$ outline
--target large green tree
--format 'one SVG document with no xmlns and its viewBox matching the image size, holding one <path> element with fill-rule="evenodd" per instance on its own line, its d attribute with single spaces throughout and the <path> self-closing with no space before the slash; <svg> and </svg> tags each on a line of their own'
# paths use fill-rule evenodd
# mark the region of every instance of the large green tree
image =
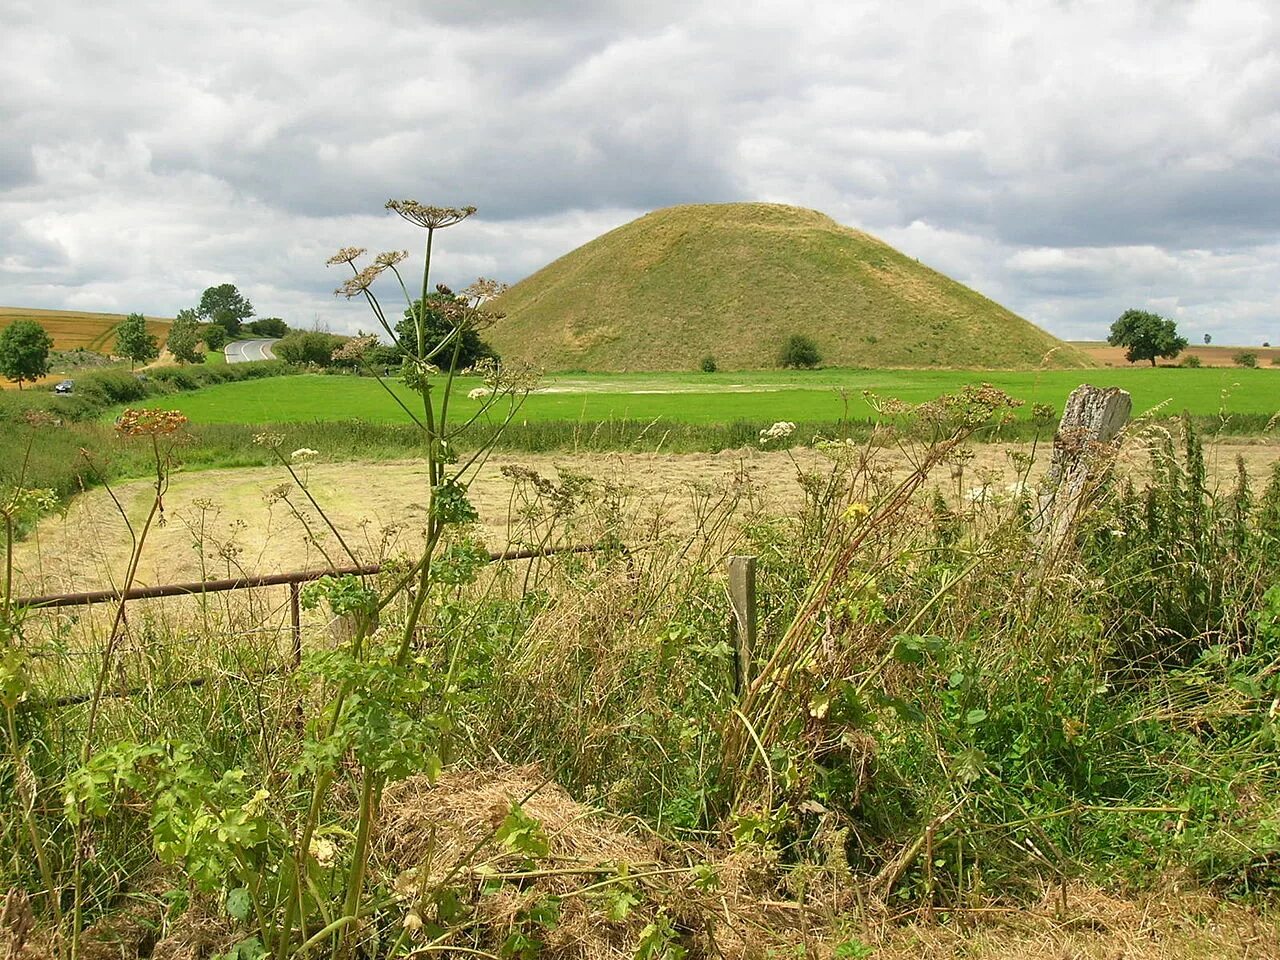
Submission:
<svg viewBox="0 0 1280 960">
<path fill-rule="evenodd" d="M 203 292 L 197 311 L 200 318 L 207 323 L 216 323 L 225 329 L 230 338 L 238 334 L 243 323 L 254 315 L 254 308 L 251 302 L 241 294 L 233 284 L 227 283 L 208 288 Z"/>
<path fill-rule="evenodd" d="M 422 310 L 422 300 L 416 300 L 411 308 L 404 311 L 403 318 L 395 327 L 399 347 L 411 356 L 419 355 L 417 316 L 423 315 L 424 356 L 452 334 L 456 326 L 463 324 L 459 342 L 452 342 L 433 358 L 434 365 L 446 370 L 454 359 L 456 369 L 466 369 L 482 358 L 496 358 L 496 354 L 490 345 L 481 338 L 474 324 L 475 310 L 469 309 L 467 298 L 454 293 L 442 284 L 436 292 L 428 295 L 425 314 Z"/>
<path fill-rule="evenodd" d="M 1131 363 L 1146 359 L 1154 368 L 1157 358 L 1174 358 L 1189 344 L 1185 337 L 1178 335 L 1175 322 L 1152 312 L 1130 309 L 1124 312 L 1111 326 L 1108 343 L 1113 346 L 1122 346 L 1126 348 L 1126 359 Z"/>
<path fill-rule="evenodd" d="M 179 363 L 201 363 L 203 358 L 199 351 L 200 337 L 200 320 L 195 310 L 186 309 L 179 311 L 170 329 L 165 346 Z"/>
<path fill-rule="evenodd" d="M 18 320 L 0 331 L 0 374 L 11 381 L 17 382 L 20 390 L 24 381 L 34 381 L 48 372 L 49 353 L 53 345 L 52 337 L 35 320 Z"/>
<path fill-rule="evenodd" d="M 131 313 L 118 326 L 116 332 L 116 349 L 117 353 L 130 359 L 132 369 L 136 363 L 150 361 L 158 356 L 159 351 L 157 338 L 147 330 L 145 317 L 139 313 Z"/>
</svg>

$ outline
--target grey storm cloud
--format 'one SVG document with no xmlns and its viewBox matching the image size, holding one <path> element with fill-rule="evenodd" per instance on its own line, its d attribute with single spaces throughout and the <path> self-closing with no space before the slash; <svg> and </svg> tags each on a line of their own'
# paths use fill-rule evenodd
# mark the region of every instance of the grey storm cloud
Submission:
<svg viewBox="0 0 1280 960">
<path fill-rule="evenodd" d="M 6 28 L 0 44 L 0 303 L 168 312 L 193 303 L 208 283 L 235 281 L 264 313 L 351 330 L 367 318 L 330 294 L 338 279 L 321 264 L 341 244 L 402 248 L 418 241 L 381 207 L 392 195 L 480 206 L 480 216 L 448 235 L 440 260 L 441 280 L 462 284 L 480 272 L 513 282 L 576 245 L 649 209 L 677 203 L 757 199 L 808 205 L 881 237 L 1066 337 L 1098 336 L 1126 306 L 1156 307 L 1221 340 L 1280 339 L 1280 19 L 1271 0 L 909 0 L 610 2 L 341 3 L 335 0 L 174 4 L 148 0 L 110 0 L 90 7 L 3 0 Z"/>
</svg>

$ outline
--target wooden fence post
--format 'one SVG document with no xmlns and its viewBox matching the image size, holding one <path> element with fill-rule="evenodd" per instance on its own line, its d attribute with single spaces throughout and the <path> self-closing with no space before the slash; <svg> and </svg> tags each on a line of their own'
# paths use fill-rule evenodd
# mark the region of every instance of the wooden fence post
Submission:
<svg viewBox="0 0 1280 960">
<path fill-rule="evenodd" d="M 1040 499 L 1039 521 L 1041 549 L 1055 550 L 1073 525 L 1087 499 L 1089 481 L 1095 480 L 1109 468 L 1117 436 L 1128 422 L 1132 407 L 1131 395 L 1118 388 L 1100 388 L 1085 384 L 1075 389 L 1067 401 L 1059 427 L 1055 434 L 1052 458 L 1047 477 L 1047 489 Z"/>
<path fill-rule="evenodd" d="M 740 693 L 745 690 L 752 678 L 752 660 L 756 646 L 757 632 L 756 556 L 730 556 L 727 561 L 730 599 L 733 611 L 730 629 L 734 650 L 736 691 Z"/>
<path fill-rule="evenodd" d="M 290 582 L 289 587 L 290 595 L 289 599 L 292 635 L 294 667 L 300 666 L 302 659 L 302 648 L 300 602 L 300 590 L 298 582 Z"/>
</svg>

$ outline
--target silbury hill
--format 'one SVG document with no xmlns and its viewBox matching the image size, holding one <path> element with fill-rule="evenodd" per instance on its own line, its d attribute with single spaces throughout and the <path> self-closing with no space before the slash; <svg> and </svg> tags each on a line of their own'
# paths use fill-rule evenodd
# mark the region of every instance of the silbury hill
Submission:
<svg viewBox="0 0 1280 960">
<path fill-rule="evenodd" d="M 679 206 L 658 210 L 592 240 L 513 286 L 494 306 L 507 315 L 485 334 L 505 359 L 524 358 L 550 370 L 619 371 L 695 369 L 708 356 L 722 369 L 761 369 L 777 366 L 781 344 L 792 334 L 805 334 L 817 344 L 825 367 L 1014 369 L 1094 366 L 1085 354 L 973 290 L 925 266 L 869 234 L 846 227 L 815 211 L 777 204 L 733 203 Z"/>
</svg>

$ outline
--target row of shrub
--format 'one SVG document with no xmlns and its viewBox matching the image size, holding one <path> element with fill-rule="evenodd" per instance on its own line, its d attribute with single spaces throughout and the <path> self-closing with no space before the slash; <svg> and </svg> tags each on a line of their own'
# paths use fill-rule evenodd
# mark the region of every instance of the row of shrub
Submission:
<svg viewBox="0 0 1280 960">
<path fill-rule="evenodd" d="M 228 365 L 201 365 L 162 367 L 138 374 L 119 369 L 95 371 L 76 378 L 74 392 L 68 395 L 59 395 L 39 390 L 7 391 L 0 393 L 0 423 L 18 421 L 31 411 L 45 411 L 64 421 L 82 422 L 96 419 L 112 406 L 177 392 L 193 390 L 222 383 L 286 375 L 299 372 L 280 360 Z"/>
</svg>

